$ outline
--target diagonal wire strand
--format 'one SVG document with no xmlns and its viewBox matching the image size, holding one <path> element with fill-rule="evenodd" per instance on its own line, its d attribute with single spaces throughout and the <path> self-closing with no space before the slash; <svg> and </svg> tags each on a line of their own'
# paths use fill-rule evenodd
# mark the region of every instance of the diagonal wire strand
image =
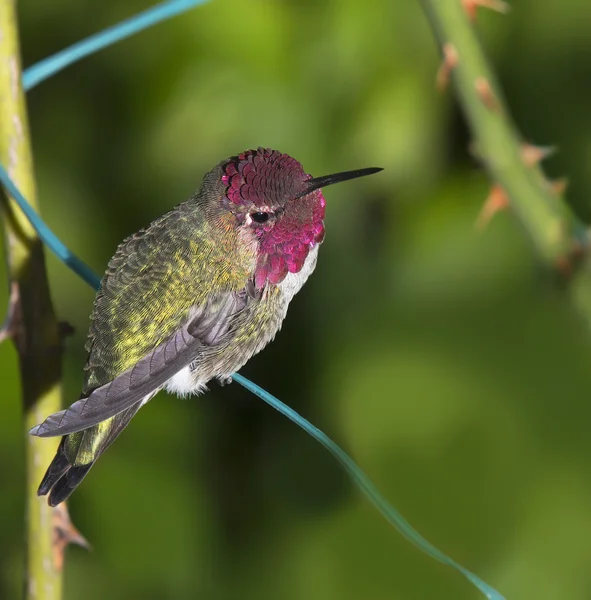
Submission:
<svg viewBox="0 0 591 600">
<path fill-rule="evenodd" d="M 100 279 L 89 266 L 68 249 L 39 216 L 20 192 L 10 178 L 4 166 L 0 165 L 0 179 L 6 191 L 12 197 L 29 220 L 39 237 L 57 257 L 61 261 L 71 269 L 88 284 L 96 289 L 100 283 Z"/>
<path fill-rule="evenodd" d="M 231 377 L 236 381 L 293 422 L 319 442 L 340 464 L 350 478 L 391 525 L 409 541 L 428 555 L 442 563 L 452 567 L 462 574 L 490 600 L 505 600 L 502 595 L 474 574 L 436 548 L 418 532 L 409 523 L 382 495 L 375 485 L 357 464 L 333 440 L 294 410 L 266 391 L 241 375 L 237 373 Z"/>
<path fill-rule="evenodd" d="M 238 383 L 296 424 L 315 439 L 334 456 L 354 483 L 386 519 L 392 525 L 409 541 L 433 558 L 457 570 L 490 600 L 505 600 L 502 595 L 474 574 L 436 548 L 414 529 L 394 507 L 384 498 L 373 483 L 356 463 L 331 439 L 322 431 L 277 398 L 253 382 L 236 372 L 232 379 Z M 5 169 L 0 164 L 0 179 L 4 187 L 22 209 L 41 239 L 57 257 L 96 290 L 100 283 L 100 278 L 81 260 L 70 251 L 49 228 L 21 194 L 9 177 Z"/>
<path fill-rule="evenodd" d="M 28 91 L 38 84 L 61 70 L 83 58 L 162 21 L 169 19 L 199 5 L 205 4 L 208 0 L 167 0 L 100 32 L 82 40 L 38 62 L 24 71 L 23 76 L 23 88 Z"/>
</svg>

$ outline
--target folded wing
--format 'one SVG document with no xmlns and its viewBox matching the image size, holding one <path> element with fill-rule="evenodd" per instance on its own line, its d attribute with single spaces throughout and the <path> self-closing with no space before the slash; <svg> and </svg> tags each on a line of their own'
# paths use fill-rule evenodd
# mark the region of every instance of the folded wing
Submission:
<svg viewBox="0 0 591 600">
<path fill-rule="evenodd" d="M 189 321 L 132 367 L 122 373 L 110 382 L 91 391 L 89 395 L 72 404 L 69 408 L 51 415 L 42 423 L 33 428 L 29 433 L 41 437 L 49 437 L 69 434 L 86 429 L 120 413 L 161 388 L 167 380 L 194 361 L 198 359 L 200 351 L 223 341 L 224 336 L 231 335 L 235 321 L 247 305 L 253 298 L 244 290 L 240 292 L 227 292 L 210 299 L 203 307 L 195 308 Z"/>
</svg>

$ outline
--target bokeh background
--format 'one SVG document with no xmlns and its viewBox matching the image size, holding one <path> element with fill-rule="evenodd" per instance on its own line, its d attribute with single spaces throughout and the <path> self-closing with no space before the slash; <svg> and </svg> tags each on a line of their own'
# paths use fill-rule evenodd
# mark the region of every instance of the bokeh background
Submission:
<svg viewBox="0 0 591 600">
<path fill-rule="evenodd" d="M 327 234 L 315 275 L 294 301 L 281 335 L 242 371 L 308 417 L 348 450 L 400 511 L 431 541 L 512 599 L 582 599 L 591 598 L 591 405 L 591 336 L 563 293 L 537 266 L 528 239 L 510 214 L 499 215 L 483 234 L 473 224 L 487 192 L 488 178 L 467 152 L 470 136 L 452 96 L 435 94 L 436 45 L 418 1 L 214 1 L 75 64 L 29 93 L 29 106 L 42 215 L 65 242 L 101 273 L 120 240 L 189 196 L 213 163 L 250 147 L 269 146 L 294 155 L 315 175 L 373 165 L 386 168 L 380 175 L 327 189 Z M 426 557 L 394 532 L 349 482 L 319 444 L 236 384 L 185 402 L 161 394 L 135 420 L 89 475 L 69 503 L 73 519 L 95 549 L 69 548 L 65 576 L 65 599 L 263 599 L 302 600 L 480 598 L 479 593 L 456 573 Z M 481 13 L 478 25 L 519 127 L 532 142 L 559 146 L 559 153 L 546 164 L 549 175 L 570 178 L 569 201 L 582 218 L 591 220 L 591 6 L 577 1 L 515 0 L 510 17 Z M 24 477 L 23 436 L 16 358 L 11 345 L 0 345 L 0 476 L 0 598 L 19 598 L 22 582 Z M 24 63 L 28 65 L 149 5 L 148 1 L 28 0 L 20 3 Z M 59 316 L 76 327 L 64 353 L 67 404 L 77 398 L 85 356 L 83 348 L 94 293 L 50 255 L 48 259 L 52 292 Z M 0 287 L 0 310 L 6 308 L 6 288 Z"/>
</svg>

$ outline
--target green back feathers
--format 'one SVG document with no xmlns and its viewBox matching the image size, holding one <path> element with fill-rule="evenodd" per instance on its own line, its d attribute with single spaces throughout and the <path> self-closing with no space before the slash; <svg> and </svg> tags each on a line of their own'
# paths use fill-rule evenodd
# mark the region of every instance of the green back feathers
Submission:
<svg viewBox="0 0 591 600">
<path fill-rule="evenodd" d="M 149 227 L 126 239 L 119 247 L 110 262 L 95 301 L 86 348 L 89 352 L 84 393 L 108 382 L 133 365 L 178 329 L 187 320 L 191 306 L 203 304 L 212 290 L 240 290 L 245 286 L 252 269 L 254 257 L 237 235 L 231 214 L 220 215 L 217 219 L 205 219 L 203 207 L 198 200 L 189 200 L 155 221 Z"/>
</svg>

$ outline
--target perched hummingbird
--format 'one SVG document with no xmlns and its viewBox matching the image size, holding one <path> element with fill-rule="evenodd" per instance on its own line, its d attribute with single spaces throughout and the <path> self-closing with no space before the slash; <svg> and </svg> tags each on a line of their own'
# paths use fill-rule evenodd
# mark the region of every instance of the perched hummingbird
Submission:
<svg viewBox="0 0 591 600">
<path fill-rule="evenodd" d="M 141 407 L 162 389 L 184 396 L 201 392 L 214 377 L 223 383 L 274 338 L 285 317 L 289 303 L 315 268 L 319 245 L 324 237 L 325 200 L 320 187 L 379 172 L 377 167 L 312 178 L 293 157 L 273 150 L 258 148 L 224 160 L 206 174 L 198 193 L 121 243 L 110 262 L 95 299 L 86 347 L 88 353 L 82 397 L 67 409 L 52 415 L 29 432 L 39 437 L 63 436 L 56 454 L 39 487 L 38 495 L 49 495 L 49 504 L 55 506 L 68 498 L 100 456 L 117 437 Z"/>
</svg>

